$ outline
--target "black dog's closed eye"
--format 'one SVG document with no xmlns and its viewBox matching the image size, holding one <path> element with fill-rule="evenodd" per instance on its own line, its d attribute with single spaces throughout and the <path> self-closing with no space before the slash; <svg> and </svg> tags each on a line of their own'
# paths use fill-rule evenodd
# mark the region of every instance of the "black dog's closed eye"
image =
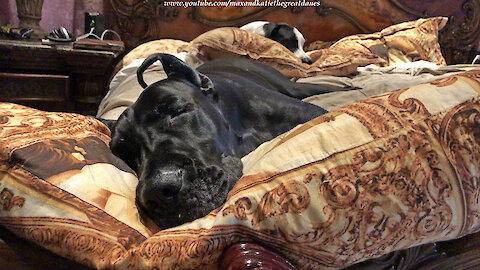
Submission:
<svg viewBox="0 0 480 270">
<path fill-rule="evenodd" d="M 186 104 L 176 105 L 169 105 L 161 104 L 155 108 L 155 112 L 160 115 L 168 115 L 172 118 L 176 117 L 180 115 L 193 110 L 193 104 L 187 103 Z"/>
</svg>

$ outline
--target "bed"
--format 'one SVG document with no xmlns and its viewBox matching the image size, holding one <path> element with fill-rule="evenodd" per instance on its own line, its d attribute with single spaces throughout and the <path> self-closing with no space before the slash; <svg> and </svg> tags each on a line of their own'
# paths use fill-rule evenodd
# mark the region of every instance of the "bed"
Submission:
<svg viewBox="0 0 480 270">
<path fill-rule="evenodd" d="M 119 32 L 130 52 L 124 57 L 112 82 L 117 82 L 118 89 L 135 87 L 129 69 L 134 71 L 135 63 L 152 52 L 188 53 L 191 63 L 225 57 L 247 57 L 271 66 L 297 81 L 361 88 L 351 92 L 311 97 L 306 100 L 325 107 L 332 111 L 264 144 L 243 159 L 244 175 L 231 192 L 225 204 L 205 217 L 178 227 L 161 231 L 137 213 L 134 201 L 136 178 L 133 172 L 108 150 L 109 129 L 93 118 L 77 114 L 44 112 L 14 104 L 0 103 L 0 269 L 82 269 L 86 268 L 141 269 L 245 269 L 253 266 L 275 269 L 387 269 L 471 269 L 479 266 L 479 232 L 480 104 L 480 69 L 470 63 L 476 54 L 480 37 L 478 1 L 396 1 L 390 0 L 322 1 L 319 7 L 260 8 L 201 8 L 165 7 L 162 1 L 137 1 L 111 0 L 104 3 L 109 27 Z M 253 20 L 277 21 L 280 19 L 297 27 L 305 35 L 308 52 L 316 62 L 311 66 L 301 63 L 281 45 L 235 28 Z M 99 115 L 113 117 L 128 105 L 119 89 L 108 94 L 118 96 L 115 103 L 101 103 Z M 159 66 L 144 75 L 154 81 L 163 75 Z"/>
</svg>

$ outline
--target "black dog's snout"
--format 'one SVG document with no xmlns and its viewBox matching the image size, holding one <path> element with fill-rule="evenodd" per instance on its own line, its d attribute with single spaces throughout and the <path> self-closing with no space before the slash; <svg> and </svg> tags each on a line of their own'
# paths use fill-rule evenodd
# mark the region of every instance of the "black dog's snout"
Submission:
<svg viewBox="0 0 480 270">
<path fill-rule="evenodd" d="M 187 177 L 187 173 L 185 169 L 178 168 L 176 169 L 158 171 L 150 177 L 142 181 L 139 196 L 140 201 L 148 212 L 155 212 L 163 210 L 172 211 L 167 207 L 172 207 L 176 205 L 178 201 L 178 195 Z"/>
<path fill-rule="evenodd" d="M 311 59 L 312 58 L 306 57 L 305 58 L 301 58 L 301 61 L 304 63 L 308 64 L 312 64 L 313 63 Z"/>
</svg>

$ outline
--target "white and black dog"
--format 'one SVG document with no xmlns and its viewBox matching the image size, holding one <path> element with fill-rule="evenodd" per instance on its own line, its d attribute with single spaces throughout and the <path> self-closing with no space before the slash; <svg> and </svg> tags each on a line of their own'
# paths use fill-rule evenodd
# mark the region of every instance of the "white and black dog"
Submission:
<svg viewBox="0 0 480 270">
<path fill-rule="evenodd" d="M 301 33 L 295 28 L 285 23 L 277 23 L 262 21 L 257 21 L 246 24 L 239 29 L 241 29 L 254 33 L 276 41 L 278 42 L 294 53 L 303 63 L 311 64 L 313 62 L 308 55 L 304 52 L 303 48 L 305 41 L 305 39 Z"/>
</svg>

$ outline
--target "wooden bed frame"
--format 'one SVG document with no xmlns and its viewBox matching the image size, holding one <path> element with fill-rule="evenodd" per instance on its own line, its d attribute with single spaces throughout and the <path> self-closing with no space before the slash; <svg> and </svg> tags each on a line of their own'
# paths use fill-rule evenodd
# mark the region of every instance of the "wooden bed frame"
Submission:
<svg viewBox="0 0 480 270">
<path fill-rule="evenodd" d="M 444 56 L 449 64 L 470 62 L 479 49 L 480 31 L 480 0 L 332 0 L 316 1 L 321 3 L 319 7 L 291 8 L 272 7 L 268 8 L 257 7 L 201 8 L 165 7 L 162 0 L 105 0 L 106 27 L 118 31 L 129 50 L 146 41 L 164 38 L 171 38 L 189 41 L 202 33 L 217 27 L 228 26 L 239 26 L 252 21 L 261 20 L 286 22 L 298 28 L 305 36 L 307 45 L 315 41 L 334 41 L 351 34 L 375 32 L 393 24 L 422 17 L 439 16 L 446 16 L 450 18 L 449 23 L 442 31 L 439 39 Z M 391 253 L 380 258 L 369 260 L 350 267 L 348 269 L 423 269 L 467 269 L 480 268 L 480 232 L 456 240 L 429 244 Z M 85 267 L 65 259 L 17 237 L 0 226 L 0 269 L 8 269 L 13 266 L 18 269 L 84 269 Z M 275 252 L 260 248 L 253 244 L 229 249 L 224 256 L 223 265 L 229 269 L 244 269 L 251 259 L 265 258 L 264 265 L 278 266 L 279 258 L 275 257 Z M 291 269 L 291 265 L 284 263 L 281 269 Z"/>
</svg>

